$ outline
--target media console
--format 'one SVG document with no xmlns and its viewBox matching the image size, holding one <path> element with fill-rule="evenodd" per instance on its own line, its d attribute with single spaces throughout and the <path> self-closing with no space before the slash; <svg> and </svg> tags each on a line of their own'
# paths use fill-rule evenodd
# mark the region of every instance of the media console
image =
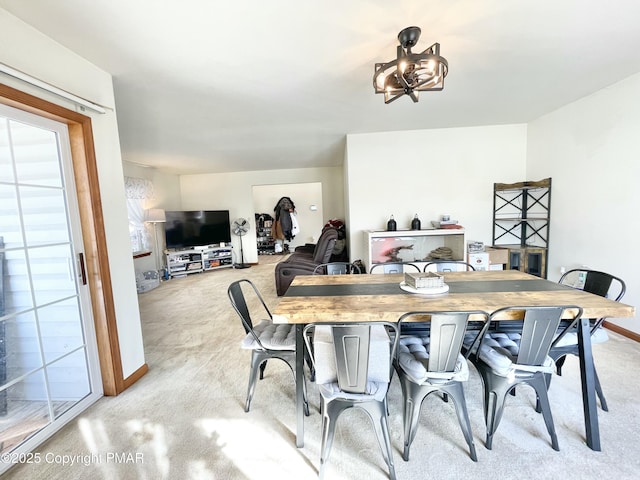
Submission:
<svg viewBox="0 0 640 480">
<path fill-rule="evenodd" d="M 166 251 L 167 270 L 169 277 L 185 276 L 192 273 L 195 273 L 233 266 L 232 253 L 232 246 L 228 245 L 223 247 L 217 247 L 195 248 L 190 249 Z"/>
</svg>

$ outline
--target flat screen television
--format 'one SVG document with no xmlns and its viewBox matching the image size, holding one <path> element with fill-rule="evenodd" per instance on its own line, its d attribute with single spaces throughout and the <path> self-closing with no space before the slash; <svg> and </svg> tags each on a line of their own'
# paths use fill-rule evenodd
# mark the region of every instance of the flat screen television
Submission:
<svg viewBox="0 0 640 480">
<path fill-rule="evenodd" d="M 167 249 L 181 249 L 218 244 L 222 242 L 231 243 L 231 236 L 229 214 L 229 210 L 219 210 L 213 211 L 202 210 L 198 211 L 165 211 L 166 219 L 165 228 Z"/>
</svg>

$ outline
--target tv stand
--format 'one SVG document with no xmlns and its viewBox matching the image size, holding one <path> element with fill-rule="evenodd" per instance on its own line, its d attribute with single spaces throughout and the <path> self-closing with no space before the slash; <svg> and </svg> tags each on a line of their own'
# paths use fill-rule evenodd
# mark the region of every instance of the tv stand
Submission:
<svg viewBox="0 0 640 480">
<path fill-rule="evenodd" d="M 232 254 L 232 245 L 227 245 L 223 247 L 196 247 L 188 249 L 171 251 L 166 251 L 167 270 L 169 277 L 183 277 L 189 274 L 229 267 L 233 267 Z"/>
</svg>

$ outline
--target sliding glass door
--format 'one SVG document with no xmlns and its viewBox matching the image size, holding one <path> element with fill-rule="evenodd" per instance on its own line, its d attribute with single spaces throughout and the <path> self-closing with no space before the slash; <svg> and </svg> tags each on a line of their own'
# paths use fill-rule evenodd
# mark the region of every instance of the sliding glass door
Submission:
<svg viewBox="0 0 640 480">
<path fill-rule="evenodd" d="M 70 157 L 69 137 L 66 125 L 2 105 L 0 105 L 0 453 L 27 451 L 40 443 L 102 395 L 94 328 L 83 260 L 83 245 Z"/>
</svg>

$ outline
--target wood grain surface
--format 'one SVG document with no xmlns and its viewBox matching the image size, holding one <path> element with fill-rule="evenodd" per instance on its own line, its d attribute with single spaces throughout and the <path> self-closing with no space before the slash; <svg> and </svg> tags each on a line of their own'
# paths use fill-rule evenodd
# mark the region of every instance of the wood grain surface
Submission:
<svg viewBox="0 0 640 480">
<path fill-rule="evenodd" d="M 415 311 L 482 310 L 490 313 L 500 308 L 510 306 L 578 306 L 583 308 L 583 317 L 592 318 L 607 317 L 611 318 L 634 317 L 635 307 L 574 289 L 515 270 L 496 271 L 456 272 L 444 273 L 446 283 L 451 288 L 448 293 L 433 296 L 407 293 L 399 287 L 404 278 L 402 274 L 358 275 L 331 275 L 297 276 L 287 292 L 274 311 L 274 323 L 304 323 L 370 321 L 396 321 L 404 312 Z"/>
</svg>

